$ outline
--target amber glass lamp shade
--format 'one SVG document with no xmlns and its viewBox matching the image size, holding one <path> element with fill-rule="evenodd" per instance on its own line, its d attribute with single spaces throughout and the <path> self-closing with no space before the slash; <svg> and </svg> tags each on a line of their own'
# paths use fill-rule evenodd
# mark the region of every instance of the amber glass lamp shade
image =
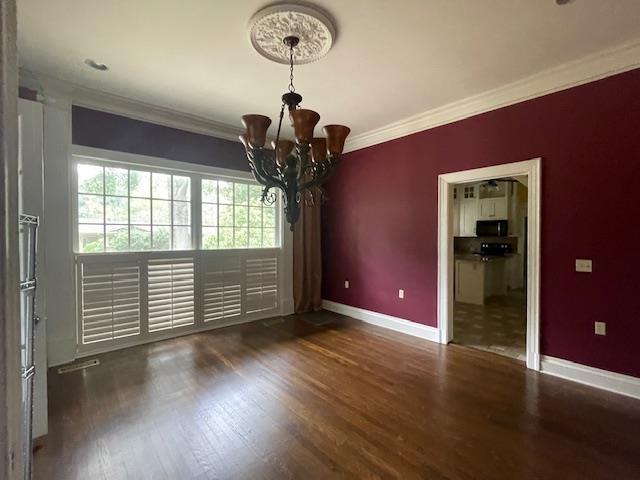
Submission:
<svg viewBox="0 0 640 480">
<path fill-rule="evenodd" d="M 330 155 L 340 155 L 343 151 L 346 138 L 350 132 L 350 128 L 342 125 L 328 125 L 322 128 L 327 138 L 327 150 Z"/>
<path fill-rule="evenodd" d="M 290 117 L 295 134 L 296 140 L 300 143 L 310 143 L 313 138 L 313 132 L 316 125 L 320 119 L 320 115 L 314 111 L 306 109 L 297 109 L 290 112 Z"/>
<path fill-rule="evenodd" d="M 242 122 L 246 129 L 246 139 L 252 148 L 261 148 L 265 145 L 266 141 L 267 130 L 271 123 L 271 119 L 266 116 L 255 114 L 251 114 L 242 116 Z"/>
<path fill-rule="evenodd" d="M 311 143 L 311 155 L 313 163 L 322 163 L 326 159 L 327 153 L 327 147 L 326 138 L 313 138 L 310 143 Z"/>
<path fill-rule="evenodd" d="M 284 166 L 286 163 L 286 159 L 293 149 L 295 145 L 293 141 L 287 140 L 279 140 L 277 147 L 275 141 L 272 141 L 271 144 L 274 149 L 276 153 L 276 161 L 280 166 Z"/>
</svg>

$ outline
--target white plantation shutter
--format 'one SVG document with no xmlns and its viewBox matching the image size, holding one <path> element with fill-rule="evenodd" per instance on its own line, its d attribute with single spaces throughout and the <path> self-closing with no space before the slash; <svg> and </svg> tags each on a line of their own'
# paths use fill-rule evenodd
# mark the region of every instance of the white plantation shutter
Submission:
<svg viewBox="0 0 640 480">
<path fill-rule="evenodd" d="M 240 316 L 242 312 L 241 305 L 242 274 L 240 257 L 236 256 L 209 254 L 203 264 L 203 317 L 205 322 Z"/>
<path fill-rule="evenodd" d="M 113 263 L 80 263 L 78 271 L 79 275 L 80 303 L 79 314 L 81 325 L 82 344 L 86 344 L 140 334 L 140 268 L 137 261 Z"/>
<path fill-rule="evenodd" d="M 193 258 L 169 258 L 165 259 L 152 259 L 148 261 L 148 331 L 153 332 L 194 324 L 194 263 Z"/>
<path fill-rule="evenodd" d="M 245 291 L 244 295 L 245 313 L 252 313 L 273 310 L 277 309 L 278 289 L 278 274 L 277 256 L 262 258 L 249 258 L 245 259 Z"/>
</svg>

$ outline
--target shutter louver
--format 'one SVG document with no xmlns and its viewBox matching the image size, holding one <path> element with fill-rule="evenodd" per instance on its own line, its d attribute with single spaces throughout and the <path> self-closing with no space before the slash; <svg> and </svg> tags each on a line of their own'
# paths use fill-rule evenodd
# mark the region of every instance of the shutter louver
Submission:
<svg viewBox="0 0 640 480">
<path fill-rule="evenodd" d="M 140 334 L 140 269 L 137 262 L 108 264 L 104 263 L 80 263 L 80 280 L 81 306 L 80 310 L 83 344 L 105 341 Z"/>
<path fill-rule="evenodd" d="M 169 329 L 194 324 L 194 265 L 193 258 L 175 258 L 173 259 L 156 259 L 148 261 L 148 326 L 149 332 Z"/>
<path fill-rule="evenodd" d="M 276 256 L 267 258 L 246 258 L 245 263 L 245 313 L 251 313 L 268 311 L 277 309 L 278 288 L 277 261 Z"/>
<path fill-rule="evenodd" d="M 204 271 L 203 293 L 204 321 L 208 322 L 241 315 L 241 263 L 239 257 L 231 257 L 220 255 L 212 255 L 210 259 L 205 262 Z"/>
</svg>

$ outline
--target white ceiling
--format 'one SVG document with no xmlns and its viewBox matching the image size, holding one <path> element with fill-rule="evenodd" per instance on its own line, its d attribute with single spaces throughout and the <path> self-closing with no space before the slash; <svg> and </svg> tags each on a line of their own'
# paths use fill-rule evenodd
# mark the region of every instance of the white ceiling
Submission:
<svg viewBox="0 0 640 480">
<path fill-rule="evenodd" d="M 303 106 L 317 110 L 322 116 L 320 124 L 339 123 L 350 125 L 357 135 L 408 117 L 509 83 L 593 53 L 622 44 L 640 41 L 640 0 L 575 0 L 563 8 L 550 0 L 314 0 L 336 20 L 337 38 L 329 54 L 316 63 L 296 67 L 296 88 L 304 97 Z M 267 61 L 251 49 L 246 26 L 253 13 L 268 4 L 261 0 L 19 0 L 18 5 L 20 65 L 37 78 L 41 73 L 86 87 L 236 126 L 243 113 L 263 113 L 275 118 L 288 82 L 288 67 Z M 88 57 L 109 65 L 110 71 L 102 73 L 91 69 L 82 62 Z"/>
</svg>

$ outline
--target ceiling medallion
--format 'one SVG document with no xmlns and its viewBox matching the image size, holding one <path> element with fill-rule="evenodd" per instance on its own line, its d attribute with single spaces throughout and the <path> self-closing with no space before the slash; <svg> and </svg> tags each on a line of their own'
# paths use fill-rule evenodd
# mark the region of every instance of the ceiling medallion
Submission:
<svg viewBox="0 0 640 480">
<path fill-rule="evenodd" d="M 284 37 L 295 37 L 300 39 L 295 51 L 294 64 L 304 64 L 314 62 L 328 53 L 335 37 L 335 28 L 330 19 L 323 13 L 317 9 L 310 6 L 291 4 L 279 4 L 262 9 L 253 16 L 249 23 L 250 33 L 250 41 L 257 52 L 264 57 L 272 61 L 285 64 L 290 63 L 290 52 L 288 46 L 283 43 Z"/>
<path fill-rule="evenodd" d="M 245 147 L 248 162 L 255 179 L 263 186 L 262 203 L 273 204 L 278 197 L 271 189 L 282 190 L 285 217 L 292 231 L 299 217 L 301 201 L 311 205 L 324 201 L 325 197 L 322 186 L 334 173 L 342 154 L 346 138 L 350 132 L 349 128 L 343 125 L 327 125 L 322 128 L 326 137 L 314 137 L 314 130 L 321 117 L 315 111 L 299 107 L 303 99 L 294 86 L 294 59 L 301 59 L 301 63 L 307 63 L 313 59 L 309 52 L 323 52 L 322 43 L 307 43 L 307 49 L 300 50 L 304 41 L 296 32 L 308 33 L 310 23 L 306 18 L 287 14 L 279 32 L 272 31 L 274 38 L 286 51 L 289 67 L 289 83 L 287 91 L 282 95 L 276 137 L 271 149 L 265 148 L 268 129 L 272 122 L 268 116 L 256 114 L 243 115 L 242 122 L 246 129 L 240 138 Z M 295 141 L 281 139 L 281 130 L 285 109 L 294 132 Z M 295 18 L 301 18 L 299 25 L 294 22 Z M 261 78 L 256 75 L 257 81 Z"/>
</svg>

